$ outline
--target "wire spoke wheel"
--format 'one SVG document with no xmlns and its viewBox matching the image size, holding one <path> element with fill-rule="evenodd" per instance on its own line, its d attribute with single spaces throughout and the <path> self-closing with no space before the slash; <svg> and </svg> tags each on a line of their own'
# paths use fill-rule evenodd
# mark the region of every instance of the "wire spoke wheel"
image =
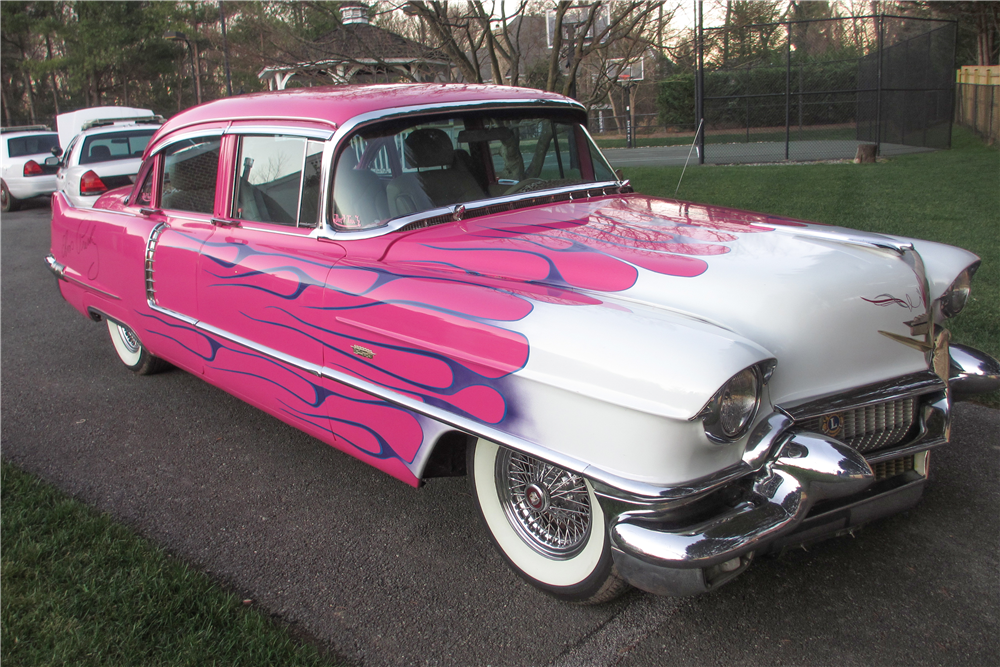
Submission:
<svg viewBox="0 0 1000 667">
<path fill-rule="evenodd" d="M 615 573 L 604 512 L 591 484 L 583 476 L 521 452 L 479 438 L 469 444 L 466 454 L 470 488 L 482 518 L 496 547 L 514 571 L 531 584 L 560 599 L 585 604 L 594 604 L 607 601 L 627 590 L 628 585 Z"/>
<path fill-rule="evenodd" d="M 541 554 L 553 558 L 569 558 L 579 552 L 586 543 L 591 530 L 592 516 L 589 494 L 583 478 L 522 453 L 506 449 L 497 457 L 496 470 L 498 491 L 504 512 L 514 528 L 526 543 Z"/>
</svg>

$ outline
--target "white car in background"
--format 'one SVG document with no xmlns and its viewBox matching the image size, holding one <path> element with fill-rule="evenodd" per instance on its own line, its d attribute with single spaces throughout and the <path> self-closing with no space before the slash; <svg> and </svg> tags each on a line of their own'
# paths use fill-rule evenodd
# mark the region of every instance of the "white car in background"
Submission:
<svg viewBox="0 0 1000 667">
<path fill-rule="evenodd" d="M 65 150 L 45 162 L 50 166 L 57 166 L 56 189 L 64 194 L 74 207 L 92 207 L 100 195 L 110 190 L 133 183 L 140 166 L 142 155 L 148 142 L 164 120 L 149 110 L 118 107 L 100 107 L 59 115 L 57 119 L 60 139 L 73 135 Z"/>
<path fill-rule="evenodd" d="M 4 213 L 18 210 L 21 200 L 50 195 L 56 190 L 56 168 L 45 163 L 46 158 L 50 156 L 53 148 L 59 148 L 59 136 L 44 125 L 33 125 L 2 128 L 0 132 L 0 170 L 2 176 L 0 183 L 0 202 Z"/>
</svg>

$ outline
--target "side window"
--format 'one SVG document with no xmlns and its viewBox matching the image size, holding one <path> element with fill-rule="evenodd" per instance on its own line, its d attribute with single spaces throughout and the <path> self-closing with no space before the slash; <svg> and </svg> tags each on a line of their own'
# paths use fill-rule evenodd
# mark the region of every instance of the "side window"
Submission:
<svg viewBox="0 0 1000 667">
<path fill-rule="evenodd" d="M 321 162 L 324 144 L 299 137 L 281 136 L 244 136 L 241 141 L 232 217 L 252 221 L 307 227 L 315 227 L 317 223 Z"/>
<path fill-rule="evenodd" d="M 161 190 L 161 207 L 165 209 L 210 214 L 214 212 L 217 173 L 221 141 L 218 137 L 182 140 L 164 150 L 163 175 Z"/>
<path fill-rule="evenodd" d="M 73 153 L 78 143 L 79 135 L 71 141 L 69 145 L 65 150 L 61 158 L 64 165 L 68 166 L 72 163 L 70 161 Z"/>
<path fill-rule="evenodd" d="M 147 174 L 143 184 L 139 191 L 134 205 L 142 207 L 147 207 L 152 205 L 153 182 L 155 169 L 150 169 Z"/>
</svg>

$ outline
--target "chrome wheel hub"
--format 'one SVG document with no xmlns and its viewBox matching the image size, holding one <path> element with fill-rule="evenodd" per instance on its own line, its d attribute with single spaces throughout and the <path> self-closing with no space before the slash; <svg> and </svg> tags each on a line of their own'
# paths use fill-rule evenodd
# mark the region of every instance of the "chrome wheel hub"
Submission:
<svg viewBox="0 0 1000 667">
<path fill-rule="evenodd" d="M 140 351 L 141 346 L 135 334 L 128 328 L 118 324 L 117 326 L 120 338 L 126 349 L 133 353 Z"/>
<path fill-rule="evenodd" d="M 519 452 L 502 449 L 497 458 L 496 479 L 501 505 L 511 525 L 523 540 L 536 551 L 551 558 L 564 559 L 574 556 L 584 547 L 590 534 L 592 511 L 589 492 L 584 479 L 580 476 Z"/>
</svg>

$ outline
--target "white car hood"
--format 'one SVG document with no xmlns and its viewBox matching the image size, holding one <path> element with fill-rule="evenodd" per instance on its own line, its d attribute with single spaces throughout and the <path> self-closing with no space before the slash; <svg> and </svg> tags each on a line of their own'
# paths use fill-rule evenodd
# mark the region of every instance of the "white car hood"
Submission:
<svg viewBox="0 0 1000 667">
<path fill-rule="evenodd" d="M 771 404 L 795 402 L 927 369 L 925 354 L 880 332 L 911 337 L 909 322 L 926 312 L 918 276 L 897 251 L 875 247 L 856 239 L 891 239 L 765 215 L 633 195 L 527 208 L 415 231 L 392 244 L 383 261 L 465 276 L 462 281 L 485 282 L 519 293 L 533 302 L 531 314 L 503 325 L 526 336 L 531 350 L 528 362 L 519 374 L 578 393 L 679 420 L 693 417 L 728 378 L 750 365 L 772 357 L 779 362 L 769 385 Z M 958 248 L 915 242 L 922 253 L 932 300 L 976 257 Z"/>
</svg>

